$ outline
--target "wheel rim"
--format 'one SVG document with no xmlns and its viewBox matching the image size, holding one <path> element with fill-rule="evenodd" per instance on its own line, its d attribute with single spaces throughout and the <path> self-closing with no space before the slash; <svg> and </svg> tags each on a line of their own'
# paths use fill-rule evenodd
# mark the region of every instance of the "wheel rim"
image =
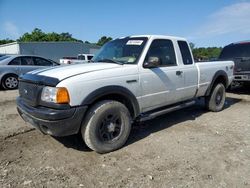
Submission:
<svg viewBox="0 0 250 188">
<path fill-rule="evenodd" d="M 5 82 L 5 86 L 10 89 L 16 88 L 18 84 L 18 81 L 16 77 L 9 77 L 7 78 L 6 78 Z"/>
<path fill-rule="evenodd" d="M 115 140 L 119 137 L 121 133 L 122 123 L 121 118 L 119 114 L 109 114 L 105 116 L 101 122 L 99 128 L 99 136 L 101 140 L 101 141 L 106 142 L 111 142 Z"/>
<path fill-rule="evenodd" d="M 217 106 L 220 105 L 223 99 L 223 90 L 222 89 L 218 90 L 218 91 L 215 98 L 215 102 Z"/>
</svg>

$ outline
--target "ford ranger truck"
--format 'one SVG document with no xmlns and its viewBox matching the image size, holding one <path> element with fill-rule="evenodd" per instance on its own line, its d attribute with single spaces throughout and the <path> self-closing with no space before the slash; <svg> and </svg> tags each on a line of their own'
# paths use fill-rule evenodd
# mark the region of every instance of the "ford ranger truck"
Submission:
<svg viewBox="0 0 250 188">
<path fill-rule="evenodd" d="M 19 91 L 20 95 L 17 99 L 17 109 L 22 118 L 37 128 L 43 133 L 55 136 L 65 136 L 80 133 L 87 146 L 98 153 L 107 153 L 122 147 L 128 139 L 132 124 L 136 122 L 148 120 L 160 115 L 192 105 L 197 97 L 204 97 L 207 109 L 215 112 L 222 111 L 225 101 L 225 89 L 232 83 L 234 65 L 233 61 L 226 61 L 194 63 L 193 57 L 188 43 L 184 38 L 155 35 L 141 35 L 121 38 L 109 42 L 102 47 L 91 63 L 37 70 L 26 74 L 20 77 Z"/>
</svg>

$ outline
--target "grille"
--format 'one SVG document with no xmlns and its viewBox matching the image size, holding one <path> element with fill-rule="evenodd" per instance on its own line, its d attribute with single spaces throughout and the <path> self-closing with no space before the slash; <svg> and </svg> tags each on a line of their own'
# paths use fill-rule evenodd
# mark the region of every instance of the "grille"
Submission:
<svg viewBox="0 0 250 188">
<path fill-rule="evenodd" d="M 40 95 L 41 86 L 40 86 L 36 84 L 24 82 L 20 81 L 19 84 L 19 93 L 20 97 L 26 101 L 28 103 L 33 106 L 36 106 L 37 105 L 38 97 L 40 96 L 39 93 Z"/>
</svg>

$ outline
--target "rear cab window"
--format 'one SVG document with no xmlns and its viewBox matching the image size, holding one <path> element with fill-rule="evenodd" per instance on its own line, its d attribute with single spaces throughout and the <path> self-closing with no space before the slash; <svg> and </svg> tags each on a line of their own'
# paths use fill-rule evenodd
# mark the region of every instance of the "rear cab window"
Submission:
<svg viewBox="0 0 250 188">
<path fill-rule="evenodd" d="M 193 61 L 191 53 L 188 45 L 186 41 L 178 41 L 178 45 L 181 53 L 182 59 L 184 65 L 189 65 L 193 64 Z"/>
<path fill-rule="evenodd" d="M 220 60 L 233 60 L 235 58 L 250 57 L 250 42 L 246 42 L 244 43 L 232 44 L 224 47 L 219 57 Z"/>
</svg>

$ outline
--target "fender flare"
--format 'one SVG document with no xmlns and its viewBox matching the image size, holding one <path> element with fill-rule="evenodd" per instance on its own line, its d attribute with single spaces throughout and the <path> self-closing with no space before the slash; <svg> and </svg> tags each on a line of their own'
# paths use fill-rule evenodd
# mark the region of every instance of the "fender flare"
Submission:
<svg viewBox="0 0 250 188">
<path fill-rule="evenodd" d="M 214 85 L 216 80 L 217 80 L 218 77 L 222 76 L 225 80 L 225 84 L 226 84 L 225 86 L 227 89 L 229 81 L 228 78 L 228 76 L 226 72 L 222 70 L 218 70 L 220 71 L 217 71 L 214 75 L 209 87 L 208 88 L 205 94 L 205 96 L 209 96 L 209 93 L 210 95 L 212 89 Z"/>
<path fill-rule="evenodd" d="M 82 101 L 81 105 L 88 105 L 92 104 L 99 99 L 106 96 L 111 95 L 119 95 L 129 101 L 132 106 L 134 112 L 133 114 L 134 118 L 138 116 L 140 114 L 140 110 L 138 102 L 134 94 L 128 89 L 124 87 L 115 85 L 110 85 L 112 86 L 105 86 L 93 91 Z"/>
</svg>

